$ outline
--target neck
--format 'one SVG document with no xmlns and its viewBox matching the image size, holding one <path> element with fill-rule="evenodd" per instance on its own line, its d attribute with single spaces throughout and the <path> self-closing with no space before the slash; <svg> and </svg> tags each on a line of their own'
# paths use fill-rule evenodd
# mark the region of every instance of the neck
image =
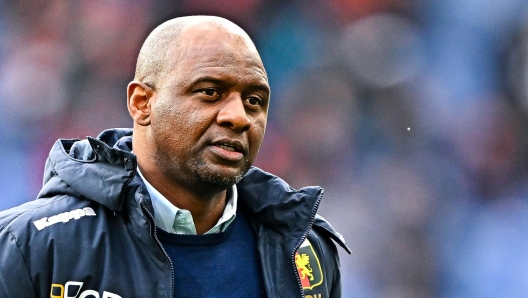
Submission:
<svg viewBox="0 0 528 298">
<path fill-rule="evenodd" d="M 222 215 L 225 209 L 227 201 L 227 190 L 216 187 L 212 187 L 208 185 L 192 185 L 188 186 L 184 184 L 177 183 L 173 180 L 169 179 L 164 175 L 157 171 L 153 171 L 140 166 L 141 173 L 147 181 L 169 201 L 176 207 L 190 211 L 193 217 L 194 222 L 197 234 L 203 234 L 211 229 L 218 221 Z"/>
</svg>

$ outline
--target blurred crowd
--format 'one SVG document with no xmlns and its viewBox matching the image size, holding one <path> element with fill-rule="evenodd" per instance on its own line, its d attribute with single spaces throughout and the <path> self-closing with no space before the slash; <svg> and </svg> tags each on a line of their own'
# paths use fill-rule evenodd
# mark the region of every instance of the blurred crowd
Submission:
<svg viewBox="0 0 528 298">
<path fill-rule="evenodd" d="M 143 39 L 154 27 L 166 20 L 180 15 L 207 14 L 223 16 L 239 24 L 253 37 L 268 72 L 272 93 L 267 134 L 256 165 L 284 178 L 295 187 L 322 185 L 326 193 L 319 211 L 344 235 L 353 251 L 351 256 L 341 251 L 344 297 L 528 297 L 528 2 L 524 0 L 243 0 L 8 0 L 0 1 L 0 210 L 34 199 L 41 186 L 44 163 L 54 141 L 59 138 L 83 138 L 112 127 L 132 127 L 126 107 L 126 84 L 133 78 L 136 58 Z"/>
</svg>

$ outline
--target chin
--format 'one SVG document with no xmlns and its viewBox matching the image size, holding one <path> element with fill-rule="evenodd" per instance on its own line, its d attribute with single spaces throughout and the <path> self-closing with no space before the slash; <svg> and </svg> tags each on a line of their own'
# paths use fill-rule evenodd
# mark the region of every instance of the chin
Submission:
<svg viewBox="0 0 528 298">
<path fill-rule="evenodd" d="M 223 187 L 229 187 L 237 183 L 242 179 L 249 169 L 249 166 L 245 166 L 244 168 L 234 168 L 214 167 L 204 167 L 197 171 L 198 176 L 201 181 L 210 184 Z"/>
<path fill-rule="evenodd" d="M 206 161 L 206 160 L 196 158 L 189 165 L 191 172 L 194 172 L 197 178 L 204 183 L 224 188 L 229 187 L 239 182 L 247 172 L 251 166 L 251 162 L 246 162 L 237 166 L 233 165 L 228 165 Z"/>
<path fill-rule="evenodd" d="M 219 175 L 201 175 L 199 179 L 203 182 L 214 185 L 222 187 L 229 187 L 237 183 L 241 180 L 244 175 L 240 173 L 240 175 L 233 176 Z"/>
</svg>

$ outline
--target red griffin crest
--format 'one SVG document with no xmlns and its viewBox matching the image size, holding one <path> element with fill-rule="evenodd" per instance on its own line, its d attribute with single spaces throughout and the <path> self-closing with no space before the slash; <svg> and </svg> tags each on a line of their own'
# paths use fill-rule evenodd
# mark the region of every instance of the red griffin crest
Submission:
<svg viewBox="0 0 528 298">
<path fill-rule="evenodd" d="M 303 289 L 311 289 L 310 290 L 319 285 L 322 284 L 323 276 L 319 260 L 310 242 L 306 239 L 298 250 L 295 255 L 295 262 L 296 266 L 301 282 Z"/>
</svg>

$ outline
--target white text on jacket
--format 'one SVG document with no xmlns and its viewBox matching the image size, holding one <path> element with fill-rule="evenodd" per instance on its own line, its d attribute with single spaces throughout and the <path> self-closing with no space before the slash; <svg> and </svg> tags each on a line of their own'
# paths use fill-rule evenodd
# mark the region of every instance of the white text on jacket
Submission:
<svg viewBox="0 0 528 298">
<path fill-rule="evenodd" d="M 93 209 L 89 207 L 87 207 L 80 209 L 76 209 L 68 212 L 64 212 L 50 217 L 45 217 L 34 222 L 33 222 L 35 226 L 39 231 L 47 227 L 60 222 L 64 222 L 65 223 L 73 219 L 77 220 L 78 219 L 85 216 L 95 216 L 96 214 Z"/>
</svg>

